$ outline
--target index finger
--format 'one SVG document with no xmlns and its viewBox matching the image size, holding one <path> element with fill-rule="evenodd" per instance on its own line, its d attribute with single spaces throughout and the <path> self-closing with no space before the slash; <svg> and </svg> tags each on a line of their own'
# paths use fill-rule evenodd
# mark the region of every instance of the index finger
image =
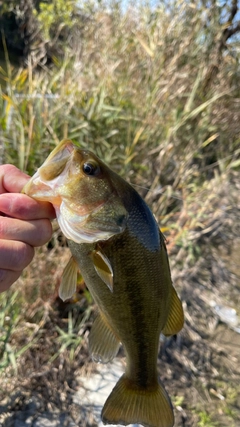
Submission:
<svg viewBox="0 0 240 427">
<path fill-rule="evenodd" d="M 37 201 L 30 197 L 24 194 L 14 193 L 6 193 L 4 194 L 0 194 L 0 211 L 8 216 L 19 219 L 30 220 L 46 218 L 52 219 L 55 218 L 55 211 L 52 205 L 48 202 L 41 202 Z"/>
<path fill-rule="evenodd" d="M 28 181 L 30 177 L 26 174 L 22 172 L 16 167 L 15 166 L 10 164 L 5 164 L 7 165 L 1 165 L 0 168 L 0 194 L 3 193 L 10 192 L 17 193 L 21 191 L 23 187 Z"/>
</svg>

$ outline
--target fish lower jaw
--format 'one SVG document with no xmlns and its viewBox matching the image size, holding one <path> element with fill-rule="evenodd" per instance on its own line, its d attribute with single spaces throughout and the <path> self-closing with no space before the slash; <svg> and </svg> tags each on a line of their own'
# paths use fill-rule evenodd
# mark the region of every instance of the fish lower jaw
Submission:
<svg viewBox="0 0 240 427">
<path fill-rule="evenodd" d="M 121 227 L 114 227 L 113 226 L 111 230 L 107 230 L 93 229 L 88 228 L 84 222 L 84 218 L 79 218 L 78 224 L 76 221 L 72 221 L 68 219 L 66 220 L 60 213 L 56 212 L 57 216 L 58 224 L 66 238 L 71 240 L 78 244 L 85 243 L 92 243 L 103 240 L 107 240 L 116 234 L 118 234 L 123 231 Z"/>
</svg>

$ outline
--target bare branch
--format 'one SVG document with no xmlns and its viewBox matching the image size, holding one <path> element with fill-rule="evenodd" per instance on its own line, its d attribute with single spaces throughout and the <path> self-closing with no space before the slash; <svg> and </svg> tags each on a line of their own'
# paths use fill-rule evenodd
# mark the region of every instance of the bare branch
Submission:
<svg viewBox="0 0 240 427">
<path fill-rule="evenodd" d="M 238 11 L 238 4 L 237 0 L 232 0 L 232 3 L 229 15 L 226 25 L 227 23 L 228 27 L 223 30 L 219 45 L 219 50 L 218 48 L 219 56 L 220 56 L 223 49 L 226 48 L 226 43 L 228 39 L 238 32 L 240 32 L 240 21 L 238 22 L 233 26 L 233 21 Z"/>
</svg>

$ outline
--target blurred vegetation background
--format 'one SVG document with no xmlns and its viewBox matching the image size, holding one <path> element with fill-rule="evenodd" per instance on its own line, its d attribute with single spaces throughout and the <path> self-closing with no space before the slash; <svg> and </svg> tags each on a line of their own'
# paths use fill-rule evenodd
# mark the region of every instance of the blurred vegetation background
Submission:
<svg viewBox="0 0 240 427">
<path fill-rule="evenodd" d="M 149 204 L 167 238 L 174 282 L 184 302 L 186 317 L 186 325 L 182 335 L 182 350 L 171 341 L 171 361 L 163 355 L 164 363 L 168 365 L 167 387 L 179 408 L 176 414 L 177 426 L 238 426 L 240 421 L 239 376 L 237 366 L 240 361 L 231 348 L 236 365 L 228 366 L 229 347 L 222 343 L 215 344 L 219 318 L 214 310 L 215 305 L 235 309 L 238 316 L 240 299 L 239 268 L 240 246 L 239 236 L 240 142 L 240 6 L 238 1 L 188 1 L 176 0 L 147 2 L 141 1 L 11 0 L 7 2 L 0 0 L 0 26 L 1 30 L 0 53 L 0 159 L 2 163 L 11 162 L 31 175 L 61 139 L 67 138 L 93 151 L 134 186 Z M 67 378 L 68 386 L 73 383 L 76 367 L 85 364 L 88 357 L 84 338 L 89 329 L 95 308 L 80 276 L 77 296 L 66 304 L 59 302 L 57 291 L 62 272 L 59 267 L 69 257 L 64 238 L 56 228 L 48 247 L 39 249 L 33 262 L 10 292 L 1 295 L 2 313 L 0 319 L 0 366 L 1 376 L 0 397 L 5 398 L 24 380 L 25 389 L 36 391 L 36 373 L 48 370 L 47 374 L 40 377 L 46 398 L 65 406 L 58 395 L 58 385 L 50 393 L 48 385 Z M 28 383 L 23 366 L 27 366 L 30 379 Z M 59 371 L 59 359 L 63 368 L 57 380 Z M 182 373 L 176 376 L 177 366 Z M 236 332 L 231 340 L 238 340 Z M 230 334 L 229 324 L 225 326 Z"/>
</svg>

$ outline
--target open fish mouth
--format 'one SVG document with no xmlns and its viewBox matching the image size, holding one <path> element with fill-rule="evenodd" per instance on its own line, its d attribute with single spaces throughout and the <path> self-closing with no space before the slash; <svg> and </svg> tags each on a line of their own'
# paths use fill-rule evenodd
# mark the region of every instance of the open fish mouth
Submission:
<svg viewBox="0 0 240 427">
<path fill-rule="evenodd" d="M 69 141 L 63 141 L 50 155 L 26 185 L 23 190 L 24 193 L 37 200 L 42 201 L 47 201 L 53 204 L 59 225 L 64 235 L 69 239 L 77 243 L 92 243 L 101 240 L 106 240 L 116 234 L 122 233 L 126 227 L 128 214 L 121 200 L 103 173 L 99 176 L 86 176 L 83 172 L 82 163 L 86 169 L 86 164 L 90 165 L 95 162 L 97 164 L 97 158 L 89 161 L 89 152 L 77 148 Z"/>
<path fill-rule="evenodd" d="M 27 184 L 24 189 L 24 192 L 35 199 L 41 201 L 47 201 L 53 204 L 58 222 L 59 226 L 66 237 L 67 238 L 77 243 L 92 243 L 101 240 L 106 240 L 116 234 L 122 233 L 126 229 L 128 215 L 125 209 L 120 202 L 118 210 L 113 215 L 112 208 L 113 202 L 116 206 L 115 194 L 112 195 L 113 200 L 111 203 L 111 196 L 108 202 L 102 203 L 89 211 L 87 207 L 78 209 L 75 205 L 73 209 L 67 199 L 65 200 L 59 196 L 55 190 L 58 186 L 58 178 L 55 178 L 49 185 L 41 181 L 38 171 Z"/>
</svg>

